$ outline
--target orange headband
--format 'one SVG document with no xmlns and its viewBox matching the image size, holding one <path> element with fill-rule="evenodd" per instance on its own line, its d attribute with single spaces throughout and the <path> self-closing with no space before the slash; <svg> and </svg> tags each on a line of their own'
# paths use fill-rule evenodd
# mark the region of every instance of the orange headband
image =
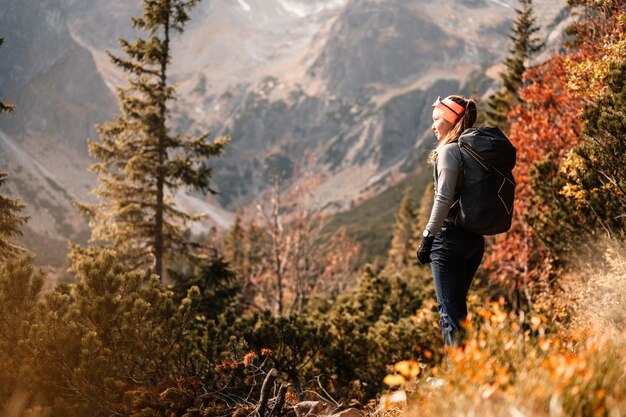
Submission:
<svg viewBox="0 0 626 417">
<path fill-rule="evenodd" d="M 449 98 L 442 100 L 439 96 L 436 101 L 432 104 L 433 112 L 440 116 L 450 123 L 453 124 L 463 115 L 465 108 Z"/>
</svg>

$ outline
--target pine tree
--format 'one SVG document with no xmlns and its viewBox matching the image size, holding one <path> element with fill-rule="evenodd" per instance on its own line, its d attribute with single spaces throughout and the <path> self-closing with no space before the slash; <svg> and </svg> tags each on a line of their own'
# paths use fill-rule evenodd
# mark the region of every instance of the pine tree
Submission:
<svg viewBox="0 0 626 417">
<path fill-rule="evenodd" d="M 203 320 L 215 320 L 221 314 L 229 308 L 235 308 L 237 299 L 241 291 L 241 284 L 236 273 L 232 269 L 231 265 L 215 250 L 209 250 L 192 259 L 190 271 L 169 271 L 173 282 L 172 288 L 177 300 L 184 300 L 191 288 L 195 286 L 199 289 L 201 297 L 195 308 L 197 318 L 201 315 Z"/>
<path fill-rule="evenodd" d="M 411 249 L 411 253 L 415 254 L 423 236 L 423 232 L 429 220 L 434 200 L 434 185 L 431 181 L 425 188 L 418 207 L 416 211 L 416 221 L 414 222 L 413 235 L 413 245 Z"/>
<path fill-rule="evenodd" d="M 509 50 L 510 56 L 505 59 L 504 63 L 506 70 L 501 76 L 501 89 L 487 99 L 485 112 L 488 123 L 498 127 L 504 131 L 508 131 L 509 125 L 507 118 L 509 112 L 519 101 L 519 90 L 523 83 L 523 75 L 526 69 L 526 61 L 544 47 L 544 43 L 533 35 L 540 29 L 535 24 L 536 20 L 533 15 L 532 0 L 519 0 L 520 8 L 516 9 L 516 17 L 510 38 L 513 42 L 513 47 Z"/>
<path fill-rule="evenodd" d="M 12 198 L 0 195 L 0 261 L 24 251 L 23 248 L 11 242 L 11 239 L 17 236 L 23 236 L 19 227 L 28 221 L 28 217 L 22 216 L 18 213 L 26 207 L 17 199 Z M 3 185 L 7 177 L 6 173 L 0 172 L 0 186 Z"/>
<path fill-rule="evenodd" d="M 241 273 L 242 271 L 245 253 L 244 248 L 245 231 L 242 222 L 242 217 L 240 211 L 237 211 L 234 223 L 224 241 L 225 251 L 225 255 L 227 259 L 232 265 L 233 267 Z"/>
<path fill-rule="evenodd" d="M 111 249 L 82 248 L 74 246 L 71 253 L 72 267 L 78 282 L 67 287 L 61 286 L 47 293 L 35 309 L 27 340 L 22 344 L 31 357 L 29 365 L 34 379 L 31 383 L 36 394 L 51 405 L 50 415 L 78 416 L 91 415 L 132 415 L 128 412 L 133 396 L 139 396 L 143 390 L 191 375 L 193 369 L 203 368 L 201 352 L 194 353 L 194 332 L 193 328 L 194 307 L 200 296 L 197 288 L 190 289 L 186 297 L 181 302 L 152 275 L 145 271 L 128 272 Z"/>
<path fill-rule="evenodd" d="M 27 386 L 24 376 L 24 368 L 31 358 L 21 343 L 27 338 L 34 312 L 44 280 L 44 272 L 35 270 L 32 265 L 33 259 L 30 254 L 9 259 L 0 264 L 0 355 L 4 364 L 0 368 L 0 407 L 5 408 L 10 398 L 18 392 L 27 392 Z"/>
<path fill-rule="evenodd" d="M 0 114 L 5 113 L 9 113 L 13 111 L 14 110 L 14 106 L 9 104 L 6 104 L 0 101 Z M 1 47 L 4 42 L 4 38 L 0 38 L 0 45 Z"/>
<path fill-rule="evenodd" d="M 130 87 L 117 89 L 122 115 L 98 127 L 101 142 L 89 141 L 90 154 L 99 160 L 91 169 L 99 175 L 100 187 L 94 191 L 101 201 L 93 205 L 77 203 L 77 207 L 89 216 L 92 229 L 92 242 L 107 242 L 123 255 L 126 265 L 131 268 L 152 267 L 155 274 L 162 276 L 164 259 L 168 253 L 187 254 L 190 248 L 184 234 L 188 222 L 197 220 L 199 216 L 191 216 L 177 209 L 174 204 L 175 191 L 184 186 L 207 192 L 214 192 L 210 186 L 211 169 L 207 164 L 208 159 L 221 153 L 228 139 L 224 136 L 212 143 L 208 141 L 208 133 L 194 138 L 172 133 L 168 125 L 171 119 L 171 111 L 168 104 L 174 97 L 174 89 L 168 79 L 168 71 L 171 60 L 171 35 L 182 33 L 189 18 L 188 13 L 198 0 L 144 0 L 143 16 L 132 19 L 134 28 L 147 32 L 148 38 L 139 38 L 132 42 L 120 38 L 120 43 L 126 57 L 119 57 L 108 52 L 112 62 L 128 74 Z"/>
<path fill-rule="evenodd" d="M 411 196 L 412 188 L 407 188 L 404 194 L 399 210 L 396 215 L 391 246 L 388 255 L 387 267 L 390 267 L 400 271 L 411 265 L 415 255 L 412 251 L 413 241 L 413 228 L 416 221 L 416 217 Z"/>
</svg>

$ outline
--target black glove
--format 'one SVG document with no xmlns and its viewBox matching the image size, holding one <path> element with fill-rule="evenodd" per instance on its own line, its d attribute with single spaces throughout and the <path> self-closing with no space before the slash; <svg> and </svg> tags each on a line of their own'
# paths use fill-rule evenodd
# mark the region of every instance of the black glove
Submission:
<svg viewBox="0 0 626 417">
<path fill-rule="evenodd" d="M 434 240 L 434 236 L 427 237 L 423 237 L 417 251 L 417 258 L 419 262 L 423 265 L 431 262 L 430 254 Z"/>
</svg>

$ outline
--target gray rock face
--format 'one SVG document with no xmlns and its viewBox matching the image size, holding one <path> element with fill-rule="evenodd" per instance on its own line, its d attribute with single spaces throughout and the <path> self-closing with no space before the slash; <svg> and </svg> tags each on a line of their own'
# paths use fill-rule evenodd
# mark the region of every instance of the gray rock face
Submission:
<svg viewBox="0 0 626 417">
<path fill-rule="evenodd" d="M 461 91 L 459 83 L 451 80 L 440 80 L 426 90 L 413 90 L 408 93 L 394 97 L 383 107 L 383 128 L 380 143 L 381 153 L 378 161 L 381 169 L 385 169 L 405 159 L 407 151 L 412 149 L 417 143 L 417 137 L 424 132 L 429 130 L 432 124 L 432 112 L 431 107 L 434 97 L 439 95 L 443 96 L 457 94 Z M 426 143 L 420 147 L 422 151 L 430 145 Z"/>
<path fill-rule="evenodd" d="M 2 49 L 3 58 L 0 62 L 0 82 L 5 86 L 11 86 L 24 85 L 47 71 L 64 57 L 69 49 L 66 41 L 69 35 L 64 24 L 64 16 L 61 10 L 59 0 L 53 0 L 42 5 L 29 2 L 25 3 L 18 0 L 4 0 L 0 12 L 0 20 L 3 28 L 11 28 L 10 32 L 4 29 L 2 35 L 6 42 Z"/>
<path fill-rule="evenodd" d="M 346 8 L 336 21 L 330 34 L 330 38 L 320 56 L 308 72 L 313 76 L 321 75 L 327 82 L 328 90 L 338 95 L 351 96 L 365 93 L 367 88 L 374 84 L 378 84 L 382 87 L 400 83 L 428 69 L 447 62 L 446 58 L 460 54 L 464 48 L 464 41 L 448 34 L 417 11 L 411 10 L 403 2 L 392 1 L 386 2 L 364 1 L 355 3 Z"/>
<path fill-rule="evenodd" d="M 255 196 L 273 182 L 276 175 L 284 182 L 296 181 L 303 173 L 302 161 L 310 154 L 319 155 L 318 165 L 331 176 L 356 166 L 374 165 L 376 170 L 382 172 L 402 163 L 410 163 L 413 168 L 424 151 L 434 143 L 423 139 L 432 124 L 430 104 L 437 95 L 447 95 L 461 91 L 459 83 L 453 80 L 439 80 L 427 88 L 415 89 L 392 97 L 381 105 L 374 104 L 372 97 L 362 96 L 353 99 L 335 96 L 331 98 L 309 96 L 303 90 L 292 91 L 288 99 L 272 101 L 267 98 L 271 91 L 264 90 L 248 92 L 244 104 L 236 114 L 230 131 L 232 142 L 224 157 L 216 163 L 215 179 L 221 192 L 220 198 L 223 204 L 236 206 Z"/>
<path fill-rule="evenodd" d="M 17 111 L 11 116 L 0 118 L 0 128 L 19 140 L 45 137 L 46 142 L 60 142 L 75 148 L 86 156 L 86 137 L 95 135 L 94 125 L 108 118 L 115 107 L 113 96 L 98 72 L 90 53 L 75 42 L 68 31 L 65 14 L 58 0 L 43 2 L 24 2 L 17 0 L 5 0 L 0 14 L 0 27 L 13 28 L 5 34 L 5 44 L 0 51 L 0 83 L 4 99 L 17 105 Z"/>
<path fill-rule="evenodd" d="M 27 213 L 31 218 L 26 226 L 29 239 L 28 246 L 39 254 L 44 263 L 60 265 L 67 247 L 66 239 L 84 240 L 86 225 L 70 204 L 73 198 L 85 199 L 87 191 L 94 186 L 94 178 L 87 171 L 88 165 L 86 138 L 96 136 L 94 125 L 112 116 L 115 105 L 113 96 L 97 70 L 91 54 L 73 40 L 67 27 L 66 16 L 59 1 L 35 2 L 24 2 L 17 0 L 5 0 L 0 11 L 0 27 L 11 29 L 1 35 L 5 38 L 5 44 L 0 50 L 0 90 L 3 100 L 17 105 L 13 114 L 0 116 L 0 169 L 9 173 L 8 192 L 21 197 L 27 205 Z"/>
</svg>

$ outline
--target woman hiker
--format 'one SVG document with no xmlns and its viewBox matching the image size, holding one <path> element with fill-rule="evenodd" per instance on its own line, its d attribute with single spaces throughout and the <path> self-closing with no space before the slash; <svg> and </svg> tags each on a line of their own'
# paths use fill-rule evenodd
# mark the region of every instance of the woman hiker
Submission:
<svg viewBox="0 0 626 417">
<path fill-rule="evenodd" d="M 418 261 L 423 264 L 431 263 L 440 316 L 440 324 L 445 345 L 456 345 L 462 338 L 463 330 L 462 326 L 467 314 L 466 298 L 474 276 L 481 262 L 484 251 L 484 239 L 482 235 L 469 232 L 454 226 L 459 193 L 463 184 L 463 168 L 460 149 L 457 142 L 459 137 L 468 129 L 473 127 L 477 117 L 477 107 L 475 101 L 454 95 L 441 100 L 439 96 L 432 106 L 433 130 L 439 144 L 431 153 L 427 162 L 434 165 L 435 198 L 428 223 L 423 233 L 423 238 L 417 253 Z"/>
</svg>

